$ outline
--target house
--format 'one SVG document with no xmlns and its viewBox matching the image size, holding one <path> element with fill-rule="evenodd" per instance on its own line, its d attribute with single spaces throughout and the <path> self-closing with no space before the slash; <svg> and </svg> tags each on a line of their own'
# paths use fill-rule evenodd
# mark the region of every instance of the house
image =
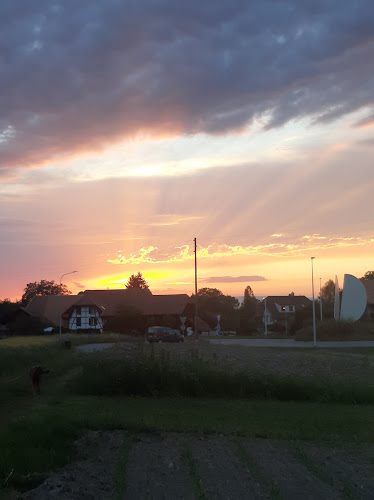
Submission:
<svg viewBox="0 0 374 500">
<path fill-rule="evenodd" d="M 164 295 L 154 295 L 149 291 L 144 291 L 136 289 L 116 289 L 112 290 L 87 290 L 77 295 L 52 295 L 35 297 L 25 309 L 31 316 L 41 318 L 51 326 L 59 327 L 61 320 L 61 325 L 64 330 L 79 331 L 103 331 L 106 322 L 111 318 L 116 315 L 121 307 L 130 307 L 136 309 L 142 314 L 157 324 L 161 322 L 163 317 L 167 316 L 179 326 L 181 316 L 192 317 L 194 309 L 187 294 Z"/>
<path fill-rule="evenodd" d="M 304 296 L 296 296 L 293 292 L 286 296 L 269 296 L 264 299 L 263 321 L 268 326 L 278 325 L 286 329 L 286 333 L 288 333 L 288 329 L 295 320 L 296 313 L 304 310 L 311 306 L 312 302 L 311 300 Z M 265 303 L 266 305 L 266 316 L 265 313 Z"/>
<path fill-rule="evenodd" d="M 367 295 L 367 305 L 363 316 L 362 319 L 370 320 L 374 320 L 374 280 L 361 280 L 361 281 L 365 288 Z"/>
<path fill-rule="evenodd" d="M 65 328 L 72 331 L 77 330 L 97 330 L 101 332 L 103 331 L 104 321 L 103 314 L 105 310 L 96 304 L 92 298 L 83 295 L 62 314 L 62 320 Z"/>
</svg>

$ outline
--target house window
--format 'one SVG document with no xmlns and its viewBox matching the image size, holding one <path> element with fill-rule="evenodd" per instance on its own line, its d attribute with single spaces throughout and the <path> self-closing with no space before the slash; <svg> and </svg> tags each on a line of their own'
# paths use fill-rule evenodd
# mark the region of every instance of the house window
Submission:
<svg viewBox="0 0 374 500">
<path fill-rule="evenodd" d="M 76 308 L 76 315 L 79 316 L 81 315 L 81 307 L 79 306 L 77 307 Z"/>
<path fill-rule="evenodd" d="M 97 319 L 95 317 L 91 317 L 90 319 L 89 317 L 89 322 L 90 326 L 91 326 L 95 327 L 97 324 Z"/>
<path fill-rule="evenodd" d="M 292 305 L 289 306 L 289 311 L 292 312 L 296 311 L 295 310 L 294 306 Z"/>
<path fill-rule="evenodd" d="M 94 316 L 95 314 L 95 308 L 94 306 L 90 306 L 89 309 L 89 314 Z"/>
<path fill-rule="evenodd" d="M 77 317 L 76 323 L 77 327 L 80 327 L 81 325 L 81 318 L 79 317 Z"/>
<path fill-rule="evenodd" d="M 286 310 L 286 306 L 282 306 L 281 309 L 284 313 Z"/>
</svg>

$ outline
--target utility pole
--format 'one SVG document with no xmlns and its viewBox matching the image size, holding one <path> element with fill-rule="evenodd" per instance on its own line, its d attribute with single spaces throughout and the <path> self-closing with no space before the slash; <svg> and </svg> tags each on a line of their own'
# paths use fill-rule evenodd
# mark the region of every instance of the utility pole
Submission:
<svg viewBox="0 0 374 500">
<path fill-rule="evenodd" d="M 62 299 L 61 297 L 58 302 L 59 302 L 59 339 L 61 342 L 62 334 L 62 309 L 61 305 Z M 62 275 L 60 279 L 60 290 L 61 292 L 62 282 L 62 278 L 67 275 L 72 274 L 78 272 L 76 271 L 71 271 L 73 272 L 69 272 Z"/>
<path fill-rule="evenodd" d="M 312 300 L 313 320 L 313 344 L 315 348 L 316 346 L 316 326 L 315 307 L 314 288 L 314 282 L 313 265 L 313 261 L 315 258 L 316 257 L 311 257 L 311 264 L 312 284 Z"/>
<path fill-rule="evenodd" d="M 194 243 L 195 263 L 195 310 L 194 325 L 195 337 L 198 338 L 197 320 L 198 316 L 198 305 L 197 284 L 197 245 L 196 236 L 194 239 Z"/>
<path fill-rule="evenodd" d="M 266 300 L 266 296 L 264 299 L 264 320 L 265 332 L 265 336 L 269 335 L 268 334 L 267 325 L 267 315 Z"/>
</svg>

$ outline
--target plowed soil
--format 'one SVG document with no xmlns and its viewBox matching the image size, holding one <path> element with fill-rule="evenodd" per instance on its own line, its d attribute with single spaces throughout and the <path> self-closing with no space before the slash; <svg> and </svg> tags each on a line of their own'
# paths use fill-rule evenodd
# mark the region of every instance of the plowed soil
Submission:
<svg viewBox="0 0 374 500">
<path fill-rule="evenodd" d="M 218 435 L 206 436 L 170 433 L 129 435 L 121 432 L 97 432 L 89 431 L 76 443 L 80 459 L 53 474 L 41 485 L 23 496 L 25 500 L 44 500 L 51 499 L 76 500 L 145 499 L 149 500 L 204 499 L 310 499 L 346 499 L 351 498 L 374 499 L 374 446 L 360 445 L 341 447 L 325 446 L 302 442 L 230 437 Z"/>
</svg>

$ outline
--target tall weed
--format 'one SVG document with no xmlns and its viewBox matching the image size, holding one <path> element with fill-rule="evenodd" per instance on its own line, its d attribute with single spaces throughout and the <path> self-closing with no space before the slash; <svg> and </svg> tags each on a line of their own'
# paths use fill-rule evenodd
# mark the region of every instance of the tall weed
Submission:
<svg viewBox="0 0 374 500">
<path fill-rule="evenodd" d="M 330 379 L 306 379 L 294 376 L 281 376 L 273 374 L 263 374 L 256 371 L 231 371 L 223 369 L 214 364 L 206 362 L 197 352 L 192 352 L 186 359 L 171 360 L 168 351 L 162 351 L 156 356 L 153 350 L 147 355 L 141 350 L 130 359 L 113 361 L 110 356 L 92 355 L 84 361 L 83 370 L 68 383 L 67 390 L 82 395 L 114 396 L 189 397 L 272 399 L 283 401 L 313 401 L 374 404 L 374 392 L 371 387 L 351 385 Z"/>
</svg>

